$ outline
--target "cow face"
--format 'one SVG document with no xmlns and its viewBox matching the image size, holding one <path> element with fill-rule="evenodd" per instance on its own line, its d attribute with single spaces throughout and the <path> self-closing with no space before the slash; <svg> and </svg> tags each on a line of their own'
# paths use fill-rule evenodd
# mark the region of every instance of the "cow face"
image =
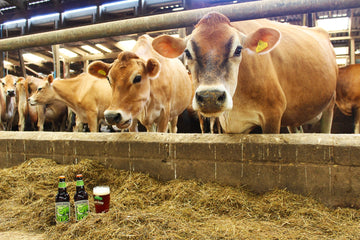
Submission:
<svg viewBox="0 0 360 240">
<path fill-rule="evenodd" d="M 15 97 L 16 95 L 16 83 L 18 78 L 12 75 L 6 75 L 5 77 L 1 79 L 1 82 L 3 90 L 4 95 L 8 98 Z"/>
<path fill-rule="evenodd" d="M 101 62 L 95 62 L 89 65 L 88 70 L 89 73 L 97 77 L 107 77 L 112 88 L 112 99 L 110 107 L 104 112 L 105 119 L 110 124 L 115 125 L 119 128 L 124 129 L 130 127 L 133 121 L 143 110 L 150 96 L 150 84 L 151 79 L 156 78 L 160 71 L 160 63 L 155 59 L 151 58 L 145 61 L 132 52 L 121 52 L 112 65 Z"/>
<path fill-rule="evenodd" d="M 263 28 L 248 36 L 246 36 L 231 26 L 229 19 L 223 15 L 218 13 L 210 13 L 201 19 L 192 33 L 185 40 L 166 36 L 161 36 L 154 39 L 153 44 L 153 48 L 162 55 L 166 57 L 176 57 L 181 55 L 184 51 L 188 66 L 191 73 L 196 91 L 192 102 L 193 108 L 208 117 L 221 115 L 225 111 L 231 110 L 233 105 L 232 98 L 234 95 L 238 82 L 239 66 L 242 59 L 244 49 L 247 49 L 250 53 L 263 54 L 269 52 L 277 45 L 280 35 L 276 29 Z"/>
<path fill-rule="evenodd" d="M 55 94 L 53 89 L 52 87 L 53 77 L 51 74 L 46 78 L 45 78 L 43 82 L 39 84 L 37 89 L 36 91 L 28 100 L 31 105 L 35 105 L 42 104 L 40 105 L 49 104 L 53 102 L 55 98 Z"/>
</svg>

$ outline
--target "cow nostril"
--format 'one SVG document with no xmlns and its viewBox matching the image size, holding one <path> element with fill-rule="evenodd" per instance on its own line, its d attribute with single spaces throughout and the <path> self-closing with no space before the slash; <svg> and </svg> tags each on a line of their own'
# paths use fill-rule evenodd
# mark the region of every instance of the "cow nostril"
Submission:
<svg viewBox="0 0 360 240">
<path fill-rule="evenodd" d="M 114 122 L 117 123 L 119 123 L 121 121 L 121 117 L 122 118 L 120 113 L 116 113 L 118 114 L 115 114 L 114 118 Z"/>
<path fill-rule="evenodd" d="M 15 91 L 13 90 L 8 90 L 7 93 L 9 96 L 15 96 Z"/>
<path fill-rule="evenodd" d="M 119 113 L 115 113 L 109 112 L 111 113 L 106 113 L 105 116 L 106 121 L 110 124 L 116 124 L 120 122 L 122 118 L 121 114 Z"/>
<path fill-rule="evenodd" d="M 224 103 L 226 99 L 226 94 L 224 91 L 219 97 L 218 95 L 217 102 L 220 103 Z"/>
<path fill-rule="evenodd" d="M 196 101 L 200 103 L 203 102 L 204 102 L 204 97 L 200 95 L 197 93 L 196 94 Z"/>
</svg>

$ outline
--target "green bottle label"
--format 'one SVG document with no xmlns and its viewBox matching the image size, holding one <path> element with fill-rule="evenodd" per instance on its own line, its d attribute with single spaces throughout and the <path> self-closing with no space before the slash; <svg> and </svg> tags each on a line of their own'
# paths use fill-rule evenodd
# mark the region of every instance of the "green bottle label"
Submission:
<svg viewBox="0 0 360 240">
<path fill-rule="evenodd" d="M 75 217 L 76 221 L 80 221 L 81 220 L 87 216 L 89 211 L 89 202 L 90 201 L 86 200 L 75 201 Z"/>
<path fill-rule="evenodd" d="M 59 203 L 55 203 L 55 212 L 56 222 L 59 223 L 68 222 L 70 219 L 70 202 L 57 202 Z"/>
<path fill-rule="evenodd" d="M 76 182 L 76 186 L 84 186 L 84 184 L 83 180 L 77 180 Z"/>
<path fill-rule="evenodd" d="M 58 188 L 66 188 L 66 182 L 59 182 L 58 184 Z"/>
</svg>

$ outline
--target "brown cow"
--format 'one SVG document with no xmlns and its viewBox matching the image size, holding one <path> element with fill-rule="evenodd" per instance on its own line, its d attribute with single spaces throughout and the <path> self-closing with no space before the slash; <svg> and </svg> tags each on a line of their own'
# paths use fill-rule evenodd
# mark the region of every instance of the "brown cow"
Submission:
<svg viewBox="0 0 360 240">
<path fill-rule="evenodd" d="M 99 77 L 108 77 L 113 90 L 113 98 L 110 107 L 106 110 L 105 115 L 106 121 L 110 124 L 116 125 L 119 128 L 124 129 L 130 127 L 134 120 L 139 120 L 141 124 L 145 126 L 148 131 L 153 131 L 166 132 L 168 127 L 168 121 L 172 122 L 170 132 L 177 132 L 177 123 L 178 117 L 189 105 L 191 101 L 191 81 L 186 69 L 180 60 L 164 58 L 154 51 L 151 44 L 153 39 L 149 35 L 144 35 L 139 38 L 131 53 L 127 51 L 119 54 L 117 59 L 111 64 L 104 63 L 99 61 L 90 64 L 88 68 L 89 73 Z"/>
<path fill-rule="evenodd" d="M 336 89 L 336 103 L 338 107 L 342 113 L 348 116 L 354 115 L 354 123 L 355 127 L 354 129 L 354 133 L 359 134 L 360 118 L 360 64 L 351 65 L 339 68 L 339 74 Z"/>
<path fill-rule="evenodd" d="M 44 83 L 39 86 L 35 94 L 32 95 L 29 99 L 30 104 L 52 104 L 58 101 L 65 103 L 76 115 L 80 122 L 87 123 L 91 132 L 99 132 L 99 122 L 104 119 L 104 111 L 110 104 L 112 94 L 111 93 L 111 88 L 109 84 L 106 80 L 97 78 L 87 73 L 82 73 L 76 77 L 67 79 L 58 79 L 54 80 L 52 75 L 49 75 Z"/>
<path fill-rule="evenodd" d="M 281 126 L 297 127 L 314 118 L 322 112 L 326 120 L 322 132 L 330 132 L 331 128 L 333 108 L 332 102 L 335 96 L 337 69 L 335 54 L 327 33 L 323 30 L 316 28 L 309 28 L 273 22 L 263 19 L 230 23 L 229 19 L 220 13 L 212 12 L 203 17 L 196 26 L 193 32 L 185 40 L 168 36 L 160 36 L 153 40 L 153 48 L 166 57 L 176 57 L 185 52 L 188 65 L 196 86 L 196 91 L 193 101 L 193 108 L 208 117 L 218 116 L 225 133 L 247 133 L 257 126 L 261 126 L 263 133 L 279 133 Z"/>
<path fill-rule="evenodd" d="M 1 111 L 0 126 L 1 130 L 12 130 L 12 129 L 14 118 L 16 114 L 17 109 L 16 102 L 16 82 L 18 81 L 18 77 L 8 74 L 3 78 L 1 79 L 0 90 L 0 113 Z"/>
</svg>

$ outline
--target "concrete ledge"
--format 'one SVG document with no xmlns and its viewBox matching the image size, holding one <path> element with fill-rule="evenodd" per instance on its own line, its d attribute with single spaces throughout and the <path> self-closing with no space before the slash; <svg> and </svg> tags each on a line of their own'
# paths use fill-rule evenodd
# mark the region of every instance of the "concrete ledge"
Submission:
<svg viewBox="0 0 360 240">
<path fill-rule="evenodd" d="M 305 195 L 310 195 L 330 206 L 348 206 L 360 208 L 360 135 L 293 134 L 263 135 L 259 134 L 249 135 L 235 134 L 231 135 L 223 134 L 218 135 L 142 133 L 70 133 L 48 132 L 0 132 L 0 167 L 5 168 L 17 165 L 28 159 L 38 157 L 51 158 L 61 164 L 73 164 L 85 158 L 100 160 L 110 167 L 127 170 L 143 172 L 162 180 L 169 180 L 178 178 L 187 179 L 197 179 L 203 181 L 212 181 L 235 186 L 245 186 L 252 191 L 261 193 L 276 188 L 286 188 L 290 191 Z"/>
</svg>

